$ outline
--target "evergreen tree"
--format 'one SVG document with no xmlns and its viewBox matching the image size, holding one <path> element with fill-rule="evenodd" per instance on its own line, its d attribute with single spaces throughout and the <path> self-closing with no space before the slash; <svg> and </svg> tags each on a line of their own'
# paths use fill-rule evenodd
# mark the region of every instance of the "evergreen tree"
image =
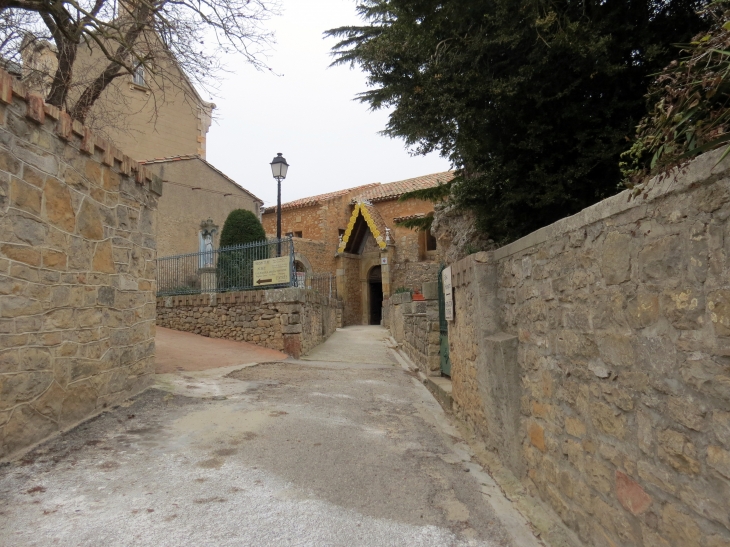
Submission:
<svg viewBox="0 0 730 547">
<path fill-rule="evenodd" d="M 621 177 L 617 160 L 646 109 L 644 96 L 651 77 L 676 55 L 675 43 L 685 41 L 706 24 L 696 13 L 702 0 L 585 0 L 581 2 L 554 0 L 363 0 L 358 9 L 366 25 L 329 30 L 327 34 L 341 39 L 333 49 L 336 63 L 360 65 L 368 76 L 369 89 L 358 96 L 373 109 L 391 108 L 385 135 L 401 138 L 418 153 L 440 152 L 458 169 L 448 198 L 475 210 L 481 229 L 500 242 L 510 241 L 616 193 Z"/>
<path fill-rule="evenodd" d="M 229 213 L 221 232 L 220 243 L 220 247 L 225 247 L 249 243 L 266 239 L 265 231 L 261 223 L 253 212 L 243 209 L 235 209 Z"/>
<path fill-rule="evenodd" d="M 217 266 L 218 284 L 220 289 L 237 290 L 254 288 L 253 275 L 253 261 L 269 258 L 269 245 L 264 245 L 266 236 L 263 226 L 254 213 L 243 209 L 236 209 L 231 212 L 227 218 L 221 231 L 219 256 Z M 263 245 L 254 245 L 239 249 L 225 249 L 228 247 L 255 243 L 260 241 Z"/>
</svg>

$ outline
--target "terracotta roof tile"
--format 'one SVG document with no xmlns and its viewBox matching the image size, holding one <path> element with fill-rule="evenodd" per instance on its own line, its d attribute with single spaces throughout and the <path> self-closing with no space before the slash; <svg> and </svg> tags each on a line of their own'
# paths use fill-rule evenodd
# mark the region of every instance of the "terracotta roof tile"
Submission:
<svg viewBox="0 0 730 547">
<path fill-rule="evenodd" d="M 394 217 L 393 220 L 394 223 L 399 223 L 404 221 L 409 220 L 420 218 L 424 218 L 426 215 L 423 213 L 414 213 L 416 214 L 406 215 L 407 216 Z"/>
<path fill-rule="evenodd" d="M 404 180 L 381 185 L 367 190 L 358 195 L 353 199 L 353 203 L 366 200 L 373 202 L 394 199 L 399 197 L 405 193 L 412 191 L 434 187 L 441 183 L 449 182 L 454 176 L 453 171 L 447 171 Z"/>
<path fill-rule="evenodd" d="M 303 198 L 282 204 L 282 210 L 312 206 L 325 201 L 338 197 L 343 196 L 351 192 L 373 187 L 380 186 L 380 183 L 370 183 L 365 185 L 360 186 L 336 191 L 327 193 Z M 271 206 L 264 209 L 264 213 L 276 212 L 276 206 Z"/>
</svg>

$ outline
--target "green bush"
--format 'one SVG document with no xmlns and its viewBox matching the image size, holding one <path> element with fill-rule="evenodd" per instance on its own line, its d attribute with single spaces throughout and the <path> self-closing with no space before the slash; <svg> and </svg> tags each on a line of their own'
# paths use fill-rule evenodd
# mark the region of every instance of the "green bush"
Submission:
<svg viewBox="0 0 730 547">
<path fill-rule="evenodd" d="M 266 239 L 266 235 L 263 227 L 261 223 L 253 212 L 242 209 L 235 209 L 229 214 L 225 222 L 221 233 L 220 244 L 220 248 L 249 243 Z"/>
<path fill-rule="evenodd" d="M 620 165 L 626 186 L 633 187 L 655 174 L 663 172 L 690 159 L 698 154 L 726 145 L 725 156 L 730 152 L 730 25 L 730 4 L 726 1 L 712 2 L 702 13 L 712 18 L 713 24 L 709 31 L 696 36 L 692 42 L 683 46 L 678 59 L 671 62 L 656 78 L 647 96 L 653 106 L 637 127 L 636 137 L 630 149 L 622 154 Z"/>
<path fill-rule="evenodd" d="M 266 235 L 262 225 L 253 212 L 242 209 L 238 209 L 231 212 L 225 222 L 221 233 L 219 257 L 217 267 L 217 276 L 219 289 L 225 290 L 249 288 L 253 287 L 253 261 L 269 258 L 269 245 L 254 246 L 242 249 L 228 250 L 224 248 L 239 245 L 243 245 L 256 242 L 265 242 Z"/>
</svg>

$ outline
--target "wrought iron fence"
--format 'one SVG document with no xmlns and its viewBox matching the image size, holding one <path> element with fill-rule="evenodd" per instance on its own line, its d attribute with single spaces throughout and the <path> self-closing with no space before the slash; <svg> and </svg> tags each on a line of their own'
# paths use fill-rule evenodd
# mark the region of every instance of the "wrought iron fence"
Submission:
<svg viewBox="0 0 730 547">
<path fill-rule="evenodd" d="M 162 296 L 248 290 L 266 288 L 278 288 L 298 285 L 294 269 L 294 250 L 292 237 L 280 239 L 271 239 L 247 244 L 207 250 L 195 253 L 158 258 L 157 263 L 157 295 Z M 268 284 L 262 285 L 255 280 L 253 274 L 254 261 L 278 257 L 289 257 L 290 282 L 281 284 Z"/>
<path fill-rule="evenodd" d="M 331 273 L 316 273 L 296 272 L 297 281 L 296 282 L 296 286 L 303 288 L 312 289 L 317 291 L 324 296 L 332 298 L 337 298 L 337 291 L 336 276 Z"/>
</svg>

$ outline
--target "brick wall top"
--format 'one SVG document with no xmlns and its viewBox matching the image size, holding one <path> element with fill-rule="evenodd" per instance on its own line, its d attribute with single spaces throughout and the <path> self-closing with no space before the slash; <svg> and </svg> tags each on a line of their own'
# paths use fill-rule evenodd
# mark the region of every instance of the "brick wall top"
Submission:
<svg viewBox="0 0 730 547">
<path fill-rule="evenodd" d="M 81 152 L 91 156 L 99 149 L 102 153 L 102 163 L 110 167 L 117 167 L 120 173 L 128 176 L 134 174 L 135 180 L 140 185 L 149 184 L 149 190 L 158 195 L 162 195 L 162 181 L 142 165 L 125 154 L 108 141 L 94 134 L 91 129 L 70 117 L 66 112 L 46 103 L 41 95 L 29 91 L 25 85 L 5 71 L 0 69 L 0 103 L 11 105 L 15 97 L 27 105 L 25 117 L 40 125 L 44 125 L 48 119 L 57 124 L 53 132 L 66 142 L 78 142 L 78 147 Z"/>
</svg>

